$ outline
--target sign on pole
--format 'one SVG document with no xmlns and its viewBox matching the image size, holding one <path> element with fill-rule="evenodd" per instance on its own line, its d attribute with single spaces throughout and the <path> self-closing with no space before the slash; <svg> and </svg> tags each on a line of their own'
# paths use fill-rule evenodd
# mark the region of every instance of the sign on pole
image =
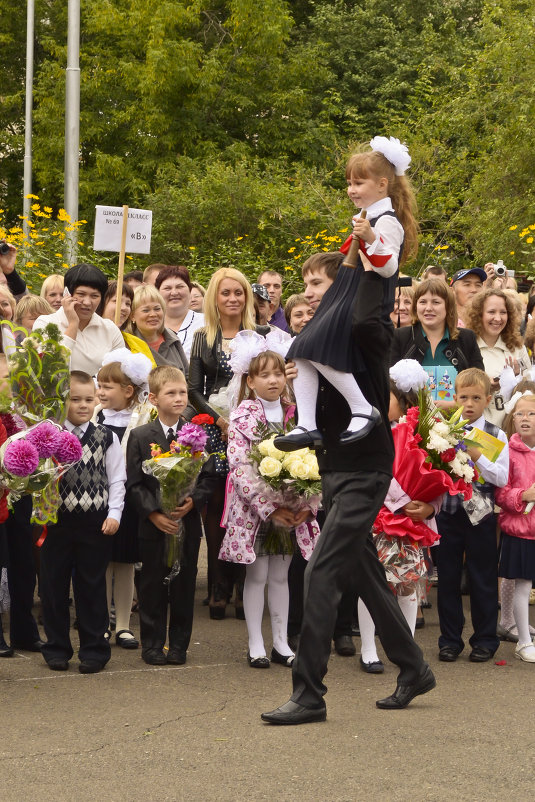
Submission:
<svg viewBox="0 0 535 802">
<path fill-rule="evenodd" d="M 123 207 L 106 206 L 96 205 L 96 212 L 93 250 L 121 252 L 121 241 L 123 217 Z M 125 207 L 128 209 L 127 218 L 126 241 L 125 252 L 130 253 L 137 253 L 150 254 L 152 219 L 152 211 Z"/>
<path fill-rule="evenodd" d="M 152 220 L 152 210 L 129 209 L 127 205 L 121 207 L 101 206 L 97 204 L 96 211 L 93 249 L 98 250 L 119 252 L 119 257 L 115 317 L 115 324 L 119 325 L 123 283 L 125 256 L 125 252 L 150 254 L 150 247 Z"/>
</svg>

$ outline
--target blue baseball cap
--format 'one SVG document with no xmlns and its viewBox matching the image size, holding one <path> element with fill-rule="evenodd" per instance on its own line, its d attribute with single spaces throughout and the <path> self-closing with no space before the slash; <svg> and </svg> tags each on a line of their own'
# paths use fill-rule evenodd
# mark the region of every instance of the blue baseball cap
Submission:
<svg viewBox="0 0 535 802">
<path fill-rule="evenodd" d="M 465 277 L 466 275 L 473 274 L 477 275 L 483 282 L 487 280 L 487 275 L 484 269 L 476 267 L 477 268 L 466 269 L 457 271 L 453 276 L 450 282 L 450 287 L 457 281 Z"/>
</svg>

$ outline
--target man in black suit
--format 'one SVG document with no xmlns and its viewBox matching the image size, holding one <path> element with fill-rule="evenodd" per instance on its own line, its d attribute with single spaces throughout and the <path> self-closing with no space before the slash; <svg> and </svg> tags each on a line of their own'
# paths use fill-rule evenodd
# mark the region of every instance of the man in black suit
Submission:
<svg viewBox="0 0 535 802">
<path fill-rule="evenodd" d="M 347 427 L 350 415 L 349 407 L 341 395 L 321 376 L 317 410 L 318 426 L 322 434 L 323 448 L 318 451 L 326 521 L 305 573 L 304 614 L 298 650 L 292 667 L 293 693 L 289 701 L 275 710 L 262 714 L 262 719 L 271 724 L 298 724 L 326 719 L 324 677 L 326 673 L 337 609 L 343 593 L 352 583 L 370 611 L 383 647 L 389 659 L 400 667 L 396 689 L 392 695 L 375 703 L 381 709 L 398 709 L 406 707 L 414 697 L 435 687 L 435 679 L 412 635 L 387 582 L 372 539 L 371 528 L 384 499 L 392 476 L 393 444 L 388 418 L 389 395 L 388 362 L 392 333 L 382 320 L 383 284 L 378 274 L 364 268 L 353 312 L 353 334 L 367 370 L 355 375 L 366 399 L 381 412 L 382 422 L 365 437 L 352 444 L 340 445 L 339 436 Z"/>
<path fill-rule="evenodd" d="M 213 491 L 217 481 L 212 456 L 203 467 L 193 490 L 180 506 L 168 515 L 161 510 L 159 480 L 143 471 L 143 461 L 150 458 L 152 445 L 157 444 L 164 454 L 186 420 L 180 418 L 187 404 L 187 387 L 183 373 L 177 367 L 161 366 L 154 369 L 149 376 L 150 400 L 158 410 L 158 417 L 152 422 L 133 430 L 130 435 L 127 447 L 127 492 L 139 515 L 139 541 L 142 566 L 138 586 L 140 629 L 143 660 L 150 665 L 184 664 L 191 636 L 198 555 L 202 530 L 200 513 Z M 176 535 L 180 519 L 184 526 L 180 571 L 167 585 L 164 581 L 170 572 L 167 562 L 167 535 Z M 167 633 L 167 609 L 169 605 L 169 648 L 166 656 L 163 651 Z"/>
</svg>

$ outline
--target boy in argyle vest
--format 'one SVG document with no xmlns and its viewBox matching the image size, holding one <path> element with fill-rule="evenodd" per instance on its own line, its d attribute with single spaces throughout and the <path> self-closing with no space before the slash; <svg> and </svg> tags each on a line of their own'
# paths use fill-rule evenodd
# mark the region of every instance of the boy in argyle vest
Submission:
<svg viewBox="0 0 535 802">
<path fill-rule="evenodd" d="M 72 371 L 67 417 L 65 428 L 79 437 L 83 448 L 82 459 L 68 470 L 60 481 L 60 504 L 57 523 L 50 526 L 41 551 L 40 585 L 47 642 L 41 651 L 51 670 L 67 670 L 73 651 L 70 639 L 69 589 L 72 578 L 80 643 L 79 654 L 81 674 L 101 671 L 110 658 L 110 645 L 105 636 L 109 625 L 105 575 L 111 556 L 112 537 L 118 528 L 124 503 L 126 474 L 124 458 L 117 436 L 108 429 L 90 422 L 96 401 L 95 385 L 91 376 L 81 371 Z"/>
</svg>

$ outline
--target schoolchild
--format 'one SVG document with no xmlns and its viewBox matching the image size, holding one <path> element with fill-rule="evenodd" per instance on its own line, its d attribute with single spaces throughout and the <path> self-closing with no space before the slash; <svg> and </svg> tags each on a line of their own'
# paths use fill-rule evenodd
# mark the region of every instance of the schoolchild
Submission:
<svg viewBox="0 0 535 802">
<path fill-rule="evenodd" d="M 72 578 L 80 644 L 79 653 L 79 673 L 95 673 L 103 669 L 110 658 L 110 645 L 105 636 L 108 628 L 108 611 L 106 595 L 106 570 L 112 554 L 112 537 L 119 527 L 124 502 L 126 474 L 123 454 L 117 436 L 104 427 L 91 422 L 96 400 L 95 384 L 91 376 L 83 371 L 71 371 L 70 391 L 65 428 L 79 438 L 83 449 L 82 459 L 70 467 L 60 480 L 59 488 L 61 499 L 57 523 L 48 527 L 48 533 L 41 550 L 40 590 L 47 641 L 41 649 L 44 657 L 51 670 L 67 670 L 73 651 L 69 635 L 70 618 L 69 593 Z"/>
</svg>

